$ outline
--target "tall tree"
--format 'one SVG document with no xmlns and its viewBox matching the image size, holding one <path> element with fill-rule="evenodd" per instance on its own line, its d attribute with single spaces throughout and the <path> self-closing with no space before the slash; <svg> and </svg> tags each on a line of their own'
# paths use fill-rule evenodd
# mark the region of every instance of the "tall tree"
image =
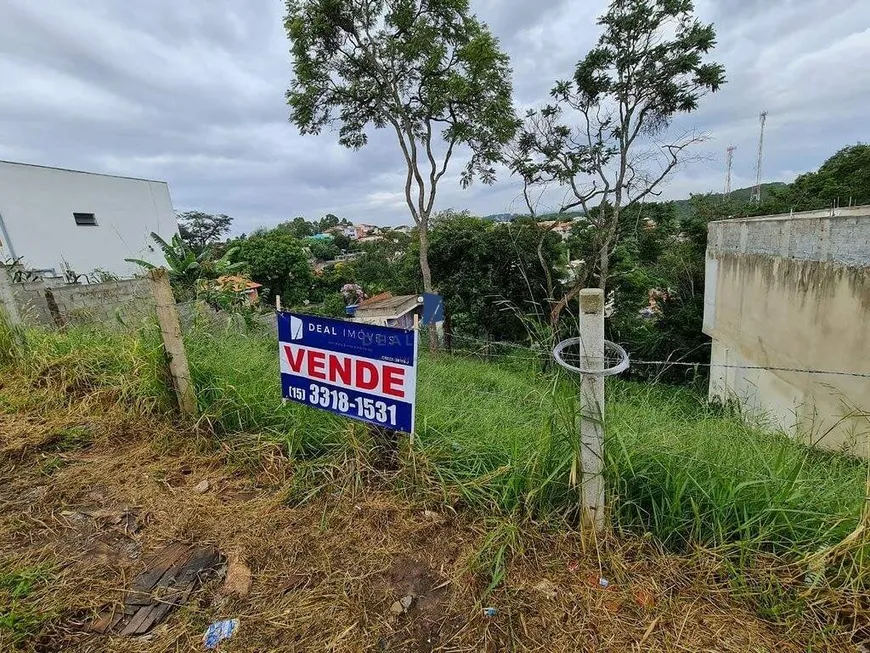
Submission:
<svg viewBox="0 0 870 653">
<path fill-rule="evenodd" d="M 392 129 L 406 166 L 404 195 L 419 236 L 419 257 L 424 289 L 430 293 L 434 288 L 428 259 L 430 222 L 438 186 L 457 150 L 464 145 L 470 155 L 460 180 L 465 187 L 475 178 L 492 184 L 502 147 L 512 137 L 517 125 L 512 107 L 509 61 L 486 26 L 470 13 L 469 0 L 288 0 L 285 26 L 292 45 L 295 77 L 287 94 L 292 120 L 303 134 L 318 134 L 326 124 L 340 124 L 338 143 L 357 150 L 368 144 L 368 127 Z"/>
<path fill-rule="evenodd" d="M 621 211 L 658 194 L 662 183 L 684 159 L 687 148 L 703 139 L 692 131 L 668 139 L 665 134 L 675 116 L 695 110 L 702 96 L 719 88 L 725 82 L 723 65 L 703 61 L 706 54 L 716 45 L 713 24 L 703 24 L 694 17 L 692 0 L 615 0 L 597 23 L 604 28 L 597 44 L 577 65 L 572 80 L 558 81 L 550 93 L 555 102 L 539 110 L 529 111 L 513 152 L 511 167 L 524 180 L 526 201 L 535 196 L 528 189 L 554 182 L 567 189 L 561 212 L 581 207 L 592 227 L 597 264 L 587 267 L 587 276 L 596 271 L 600 287 L 606 287 L 611 253 L 616 245 Z"/>
<path fill-rule="evenodd" d="M 229 231 L 233 218 L 223 214 L 213 215 L 198 211 L 188 211 L 178 215 L 179 232 L 185 244 L 198 254 L 202 253 L 209 245 L 219 242 Z"/>
<path fill-rule="evenodd" d="M 272 296 L 281 295 L 286 306 L 291 306 L 306 299 L 313 283 L 313 274 L 301 242 L 284 230 L 274 229 L 268 231 L 260 230 L 247 237 L 233 241 L 233 261 L 245 263 L 252 279 L 264 285 Z"/>
<path fill-rule="evenodd" d="M 318 233 L 322 233 L 331 228 L 338 226 L 352 226 L 351 222 L 343 218 L 338 218 L 335 214 L 328 213 L 316 223 L 316 228 Z"/>
<path fill-rule="evenodd" d="M 799 176 L 784 194 L 784 199 L 790 203 L 789 208 L 795 210 L 806 210 L 839 206 L 870 204 L 870 145 L 859 143 L 841 149 L 823 163 L 819 170 Z"/>
<path fill-rule="evenodd" d="M 295 237 L 301 239 L 316 234 L 315 224 L 306 221 L 304 217 L 298 216 L 291 220 L 279 224 L 276 228 L 286 231 Z"/>
</svg>

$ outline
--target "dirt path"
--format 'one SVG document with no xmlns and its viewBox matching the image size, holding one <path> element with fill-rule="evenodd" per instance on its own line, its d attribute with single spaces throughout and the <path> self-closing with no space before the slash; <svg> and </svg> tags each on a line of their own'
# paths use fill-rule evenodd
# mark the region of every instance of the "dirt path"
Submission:
<svg viewBox="0 0 870 653">
<path fill-rule="evenodd" d="M 641 540 L 608 544 L 601 551 L 601 572 L 594 550 L 585 553 L 577 536 L 530 530 L 521 540 L 509 525 L 486 524 L 472 516 L 407 500 L 364 474 L 349 474 L 353 460 L 341 468 L 292 465 L 275 446 L 248 441 L 218 444 L 211 438 L 173 431 L 167 423 L 129 420 L 118 413 L 83 420 L 73 412 L 55 411 L 48 416 L 35 412 L 0 415 L 0 651 L 198 651 L 206 625 L 219 619 L 239 618 L 240 628 L 220 651 L 701 651 L 802 651 L 810 645 L 800 633 L 767 623 L 730 597 L 713 576 L 688 560 L 657 554 Z M 89 626 L 104 609 L 118 609 L 149 555 L 174 542 L 215 546 L 243 572 L 234 594 L 225 587 L 226 564 L 220 565 L 167 619 L 142 638 L 90 633 Z M 512 553 L 504 582 L 488 595 L 489 572 L 502 544 Z M 252 573 L 249 589 L 244 577 L 246 568 Z"/>
</svg>

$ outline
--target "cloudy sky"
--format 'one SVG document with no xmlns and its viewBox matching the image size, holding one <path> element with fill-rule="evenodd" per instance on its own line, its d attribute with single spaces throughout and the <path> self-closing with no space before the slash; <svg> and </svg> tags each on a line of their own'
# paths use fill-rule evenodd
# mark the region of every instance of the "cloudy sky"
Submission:
<svg viewBox="0 0 870 653">
<path fill-rule="evenodd" d="M 121 0 L 0 0 L 0 159 L 168 180 L 176 209 L 228 213 L 236 218 L 236 233 L 301 215 L 312 218 L 331 212 L 354 220 L 382 224 L 410 223 L 401 196 L 404 178 L 401 157 L 387 133 L 380 134 L 361 152 L 340 149 L 333 133 L 302 137 L 289 122 L 283 96 L 291 77 L 291 62 L 282 23 L 282 0 L 153 0 L 144 3 Z M 712 139 L 703 146 L 708 158 L 679 171 L 665 190 L 665 198 L 722 189 L 724 147 L 736 144 L 734 187 L 752 185 L 759 110 L 769 111 L 764 179 L 786 181 L 817 166 L 837 148 L 868 138 L 870 105 L 870 3 L 865 0 L 697 0 L 699 17 L 716 23 L 719 44 L 714 57 L 725 64 L 729 83 L 683 124 L 709 133 Z M 602 0 L 471 0 L 476 13 L 487 21 L 512 59 L 517 105 L 532 106 L 545 101 L 553 80 L 570 76 L 573 64 L 592 46 L 598 33 L 594 20 L 606 7 Z M 436 208 L 467 208 L 481 214 L 522 211 L 517 183 L 503 175 L 494 187 L 476 186 L 462 191 L 455 176 L 446 178 Z"/>
</svg>

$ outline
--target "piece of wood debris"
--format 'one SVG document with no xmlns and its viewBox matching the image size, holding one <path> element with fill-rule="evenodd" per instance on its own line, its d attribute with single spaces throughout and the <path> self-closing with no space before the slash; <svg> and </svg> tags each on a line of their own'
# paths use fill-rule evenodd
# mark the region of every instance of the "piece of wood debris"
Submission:
<svg viewBox="0 0 870 653">
<path fill-rule="evenodd" d="M 135 578 L 125 598 L 123 609 L 104 611 L 90 627 L 93 632 L 104 633 L 114 630 L 124 636 L 144 635 L 164 619 L 176 607 L 186 602 L 195 588 L 200 584 L 204 576 L 214 571 L 221 561 L 221 555 L 214 546 L 193 546 L 181 543 L 169 544 L 146 562 L 146 569 Z"/>
</svg>

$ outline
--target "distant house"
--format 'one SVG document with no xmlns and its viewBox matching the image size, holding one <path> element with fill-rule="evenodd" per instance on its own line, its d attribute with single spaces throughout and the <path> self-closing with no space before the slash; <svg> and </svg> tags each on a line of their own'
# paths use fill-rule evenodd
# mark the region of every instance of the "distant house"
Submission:
<svg viewBox="0 0 870 653">
<path fill-rule="evenodd" d="M 259 290 L 262 286 L 262 284 L 257 283 L 245 277 L 229 275 L 219 277 L 216 281 L 217 286 L 223 289 L 227 289 L 246 296 L 249 304 L 253 305 L 259 302 Z"/>
<path fill-rule="evenodd" d="M 357 239 L 357 231 L 355 226 L 351 225 L 339 225 L 328 229 L 323 233 L 334 235 L 342 235 L 352 240 Z"/>
<path fill-rule="evenodd" d="M 414 328 L 414 315 L 422 316 L 422 298 L 417 295 L 407 295 L 393 296 L 391 292 L 385 292 L 365 300 L 356 307 L 353 319 L 357 322 L 383 326 L 390 326 L 404 328 Z"/>
<path fill-rule="evenodd" d="M 68 269 L 82 275 L 101 268 L 120 277 L 129 277 L 142 270 L 139 266 L 124 260 L 128 258 L 142 259 L 155 264 L 163 263 L 163 254 L 150 237 L 152 231 L 169 241 L 177 232 L 176 218 L 166 182 L 78 171 L 0 160 L 0 261 L 20 258 L 25 266 L 49 277 L 62 275 Z"/>
<path fill-rule="evenodd" d="M 374 225 L 363 224 L 359 224 L 354 226 L 355 232 L 355 236 L 357 240 L 361 240 L 366 237 L 379 234 L 381 230 L 380 228 Z"/>
<path fill-rule="evenodd" d="M 571 232 L 573 225 L 572 221 L 542 221 L 537 223 L 540 228 L 545 229 L 549 229 L 554 233 L 558 234 L 563 240 L 568 238 Z"/>
<path fill-rule="evenodd" d="M 318 233 L 320 234 L 315 234 L 311 236 L 307 236 L 305 240 L 322 241 L 333 241 L 333 235 L 329 233 Z"/>
</svg>

